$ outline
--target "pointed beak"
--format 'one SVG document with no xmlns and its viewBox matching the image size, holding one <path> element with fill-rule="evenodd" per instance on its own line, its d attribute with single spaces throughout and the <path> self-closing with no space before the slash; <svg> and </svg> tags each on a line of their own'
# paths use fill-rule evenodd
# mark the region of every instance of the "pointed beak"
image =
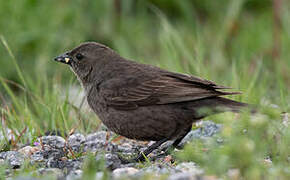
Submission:
<svg viewBox="0 0 290 180">
<path fill-rule="evenodd" d="M 67 53 L 65 53 L 63 54 L 58 56 L 54 58 L 55 61 L 63 63 L 68 64 L 70 65 L 72 61 L 71 55 L 70 57 Z"/>
</svg>

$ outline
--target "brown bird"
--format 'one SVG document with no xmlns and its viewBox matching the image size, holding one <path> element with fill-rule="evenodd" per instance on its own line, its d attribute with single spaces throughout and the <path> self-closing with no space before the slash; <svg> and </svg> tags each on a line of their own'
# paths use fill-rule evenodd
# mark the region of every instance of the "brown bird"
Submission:
<svg viewBox="0 0 290 180">
<path fill-rule="evenodd" d="M 156 142 L 139 155 L 135 160 L 144 160 L 143 154 L 147 155 L 157 148 L 163 143 L 169 140 L 174 140 L 172 146 L 175 148 L 192 128 L 192 123 L 209 115 L 226 111 L 239 112 L 240 108 L 247 106 L 247 104 L 227 99 L 220 96 L 238 94 L 237 92 L 226 92 L 221 90 L 229 88 L 218 85 L 213 82 L 193 76 L 168 71 L 149 65 L 142 64 L 125 59 L 107 46 L 93 42 L 87 42 L 55 58 L 55 61 L 61 62 L 69 65 L 78 78 L 85 90 L 87 99 L 89 105 L 108 129 L 120 135 L 133 139 L 147 141 L 151 140 Z"/>
</svg>

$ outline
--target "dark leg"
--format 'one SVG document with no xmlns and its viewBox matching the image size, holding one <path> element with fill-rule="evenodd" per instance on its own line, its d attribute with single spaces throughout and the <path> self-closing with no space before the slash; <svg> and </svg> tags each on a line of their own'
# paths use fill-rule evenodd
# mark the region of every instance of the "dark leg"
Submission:
<svg viewBox="0 0 290 180">
<path fill-rule="evenodd" d="M 179 138 L 174 141 L 172 145 L 173 148 L 178 148 L 179 146 L 178 147 L 179 144 L 186 135 L 191 131 L 192 127 L 191 125 L 186 131 L 186 133 Z"/>
<path fill-rule="evenodd" d="M 187 133 L 185 133 L 174 141 L 173 144 L 168 147 L 167 147 L 161 150 L 165 151 L 165 155 L 166 153 L 167 155 L 171 153 L 175 148 L 181 149 L 183 148 L 178 146 L 179 144 L 186 135 L 191 131 L 192 127 L 191 125 L 185 132 Z"/>
<path fill-rule="evenodd" d="M 170 146 L 163 149 L 161 150 L 165 152 L 163 153 L 158 155 L 152 158 L 151 160 L 156 160 L 156 159 L 164 157 L 170 154 L 171 154 L 172 151 L 176 148 L 180 149 L 183 148 L 178 146 L 179 144 L 186 135 L 191 131 L 192 127 L 190 126 L 181 137 L 175 140 L 171 146 L 170 144 Z"/>
<path fill-rule="evenodd" d="M 165 138 L 159 141 L 157 141 L 142 152 L 140 153 L 139 154 L 137 158 L 136 157 L 135 161 L 143 161 L 145 160 L 144 155 L 146 156 L 156 149 L 157 148 L 162 144 L 168 140 L 168 138 Z"/>
</svg>

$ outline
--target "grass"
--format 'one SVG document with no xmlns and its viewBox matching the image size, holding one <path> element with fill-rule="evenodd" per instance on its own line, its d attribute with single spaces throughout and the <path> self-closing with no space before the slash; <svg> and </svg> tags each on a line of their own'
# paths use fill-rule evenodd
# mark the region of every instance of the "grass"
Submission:
<svg viewBox="0 0 290 180">
<path fill-rule="evenodd" d="M 129 0 L 122 3 L 122 13 L 118 14 L 112 0 L 108 1 L 89 1 L 85 2 L 75 1 L 69 3 L 65 1 L 21 1 L 16 5 L 11 1 L 0 0 L 0 33 L 1 37 L 0 54 L 0 88 L 2 131 L 7 127 L 12 129 L 17 138 L 10 144 L 7 139 L 1 141 L 0 147 L 6 150 L 18 148 L 16 144 L 30 142 L 38 136 L 49 130 L 58 130 L 64 135 L 69 133 L 73 128 L 83 133 L 94 132 L 99 128 L 100 124 L 95 115 L 73 104 L 74 99 L 69 93 L 71 88 L 80 86 L 68 68 L 55 63 L 51 60 L 54 56 L 87 40 L 93 40 L 105 43 L 117 51 L 123 56 L 143 63 L 155 65 L 169 70 L 196 75 L 236 89 L 242 91 L 244 95 L 232 97 L 237 100 L 257 105 L 261 110 L 261 115 L 253 118 L 246 113 L 236 117 L 230 113 L 206 118 L 225 125 L 221 135 L 224 140 L 222 145 L 216 143 L 215 138 L 208 142 L 198 141 L 187 146 L 184 151 L 177 155 L 180 161 L 191 160 L 198 163 L 209 174 L 224 178 L 228 178 L 229 169 L 238 169 L 240 177 L 251 179 L 289 179 L 289 127 L 282 127 L 281 112 L 289 112 L 290 92 L 290 50 L 290 30 L 289 15 L 290 3 L 285 1 L 280 12 L 281 27 L 278 34 L 280 41 L 280 48 L 277 55 L 271 54 L 274 46 L 273 30 L 276 26 L 273 22 L 271 2 L 266 1 L 260 5 L 256 1 L 250 0 L 225 1 L 219 5 L 211 1 L 197 2 L 184 1 L 178 2 L 170 1 L 172 6 L 165 7 L 163 2 Z M 270 166 L 263 164 L 263 158 L 270 156 L 273 162 Z M 96 166 L 88 161 L 87 166 Z M 1 167 L 0 174 L 3 178 L 3 171 Z M 210 149 L 206 153 L 203 149 Z M 88 172 L 88 177 L 93 173 Z M 248 133 L 242 133 L 246 129 Z M 25 172 L 25 168 L 20 171 Z"/>
</svg>

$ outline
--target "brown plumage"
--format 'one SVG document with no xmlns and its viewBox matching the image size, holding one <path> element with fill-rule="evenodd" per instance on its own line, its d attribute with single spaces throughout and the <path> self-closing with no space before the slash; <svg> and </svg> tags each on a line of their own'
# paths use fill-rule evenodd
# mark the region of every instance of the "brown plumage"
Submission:
<svg viewBox="0 0 290 180">
<path fill-rule="evenodd" d="M 238 112 L 240 108 L 248 105 L 221 97 L 227 95 L 240 94 L 236 92 L 227 92 L 222 91 L 229 88 L 215 84 L 214 82 L 199 78 L 194 76 L 171 72 L 150 65 L 140 64 L 136 62 L 125 59 L 109 48 L 101 44 L 93 42 L 84 43 L 72 50 L 54 59 L 57 61 L 69 64 L 83 86 L 86 92 L 88 102 L 90 106 L 108 128 L 116 133 L 129 138 L 140 140 L 153 140 L 157 142 L 147 149 L 144 153 L 146 155 L 167 140 L 174 140 L 173 146 L 177 146 L 182 139 L 191 129 L 192 123 L 210 114 L 228 111 Z M 143 160 L 143 156 L 139 155 L 137 160 Z"/>
</svg>

